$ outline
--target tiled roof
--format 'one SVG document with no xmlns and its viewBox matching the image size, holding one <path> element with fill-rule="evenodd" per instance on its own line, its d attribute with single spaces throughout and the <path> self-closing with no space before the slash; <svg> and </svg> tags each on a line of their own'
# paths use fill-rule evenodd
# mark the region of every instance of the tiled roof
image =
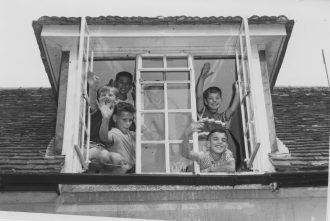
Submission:
<svg viewBox="0 0 330 221">
<path fill-rule="evenodd" d="M 46 148 L 55 133 L 56 107 L 51 89 L 0 89 L 0 173 L 40 173 L 44 172 L 59 173 L 64 160 L 64 157 L 45 157 Z M 289 171 L 326 170 L 328 166 L 330 121 L 330 88 L 281 88 L 275 87 L 272 93 L 273 104 L 276 128 L 277 135 L 289 149 L 290 154 L 284 156 L 274 155 L 270 157 L 277 171 Z"/>
<path fill-rule="evenodd" d="M 63 157 L 45 157 L 46 148 L 55 133 L 56 115 L 57 109 L 51 89 L 0 89 L 0 173 L 38 173 L 47 172 L 56 173 L 60 172 L 63 161 Z"/>
<path fill-rule="evenodd" d="M 272 161 L 277 171 L 325 170 L 328 168 L 330 123 L 330 88 L 315 87 L 311 88 L 275 87 L 272 93 L 273 106 L 274 112 L 277 137 L 288 147 L 289 154 L 283 156 L 275 155 L 271 156 Z"/>
</svg>

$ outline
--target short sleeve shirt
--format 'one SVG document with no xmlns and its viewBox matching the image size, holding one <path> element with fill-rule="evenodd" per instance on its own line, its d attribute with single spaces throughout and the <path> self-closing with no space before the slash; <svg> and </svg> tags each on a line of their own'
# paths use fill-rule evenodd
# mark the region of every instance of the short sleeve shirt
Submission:
<svg viewBox="0 0 330 221">
<path fill-rule="evenodd" d="M 232 152 L 228 149 L 226 149 L 221 155 L 219 159 L 214 159 L 212 155 L 211 155 L 209 151 L 205 152 L 200 152 L 200 159 L 197 161 L 200 166 L 200 169 L 203 170 L 211 167 L 212 166 L 219 166 L 229 163 L 227 162 L 235 161 Z"/>
<path fill-rule="evenodd" d="M 107 133 L 111 134 L 110 133 L 114 135 L 114 140 L 113 144 L 110 144 L 109 149 L 110 152 L 115 152 L 121 154 L 126 162 L 128 162 L 132 167 L 135 163 L 135 132 L 131 131 L 129 131 L 125 134 L 118 129 L 114 127 Z"/>
<path fill-rule="evenodd" d="M 204 125 L 202 129 L 201 128 L 201 132 L 209 132 L 215 129 L 228 129 L 230 124 L 230 119 L 227 119 L 225 115 L 225 112 L 217 112 L 213 113 L 208 110 L 208 109 L 204 107 L 201 114 L 199 114 L 199 120 L 206 118 L 210 119 L 206 121 L 204 121 Z M 217 123 L 217 121 L 221 121 L 221 125 L 220 123 Z M 211 120 L 212 119 L 214 120 Z"/>
</svg>

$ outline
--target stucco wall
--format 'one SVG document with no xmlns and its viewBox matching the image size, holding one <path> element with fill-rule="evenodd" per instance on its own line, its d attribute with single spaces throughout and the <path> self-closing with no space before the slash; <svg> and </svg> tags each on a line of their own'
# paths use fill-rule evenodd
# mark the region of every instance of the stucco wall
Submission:
<svg viewBox="0 0 330 221">
<path fill-rule="evenodd" d="M 326 212 L 326 188 L 284 188 L 274 192 L 268 187 L 193 187 L 153 187 L 148 189 L 132 187 L 128 188 L 112 187 L 78 186 L 80 187 L 69 187 L 59 196 L 54 193 L 45 193 L 9 192 L 1 193 L 0 197 L 1 201 L 0 206 L 0 210 L 53 213 L 74 214 L 85 215 L 155 219 L 174 220 L 236 220 L 253 221 L 258 220 L 305 221 L 316 220 L 325 220 Z M 114 189 L 109 192 L 109 188 Z"/>
</svg>

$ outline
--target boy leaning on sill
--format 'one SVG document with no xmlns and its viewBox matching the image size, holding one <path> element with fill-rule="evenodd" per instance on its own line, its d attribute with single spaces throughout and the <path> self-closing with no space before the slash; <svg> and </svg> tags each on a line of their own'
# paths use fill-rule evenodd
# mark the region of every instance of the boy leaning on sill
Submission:
<svg viewBox="0 0 330 221">
<path fill-rule="evenodd" d="M 228 138 L 226 130 L 220 129 L 215 129 L 210 132 L 207 137 L 208 142 L 209 146 L 209 150 L 205 152 L 203 151 L 199 152 L 195 152 L 191 150 L 189 143 L 189 138 L 193 132 L 200 132 L 201 128 L 203 128 L 203 122 L 194 122 L 184 131 L 184 139 L 182 145 L 182 155 L 186 158 L 195 161 L 199 164 L 201 172 L 235 172 L 235 160 L 232 153 L 228 148 Z"/>
</svg>

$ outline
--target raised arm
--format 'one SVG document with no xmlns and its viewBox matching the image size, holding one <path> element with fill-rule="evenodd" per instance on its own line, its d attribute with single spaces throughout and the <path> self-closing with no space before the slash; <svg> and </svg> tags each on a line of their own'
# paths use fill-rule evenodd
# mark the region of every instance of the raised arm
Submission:
<svg viewBox="0 0 330 221">
<path fill-rule="evenodd" d="M 233 101 L 230 106 L 229 109 L 228 107 L 225 113 L 226 119 L 230 119 L 235 111 L 239 105 L 240 101 L 239 96 L 239 90 L 238 81 L 237 81 L 234 83 L 235 87 L 234 96 Z"/>
<path fill-rule="evenodd" d="M 111 101 L 107 98 L 102 98 L 98 103 L 98 107 L 100 110 L 102 114 L 102 121 L 99 132 L 99 136 L 101 140 L 102 141 L 106 143 L 113 143 L 113 137 L 109 132 L 108 125 L 109 127 L 109 122 L 113 114 L 115 102 L 113 101 Z"/>
<path fill-rule="evenodd" d="M 199 154 L 191 149 L 189 145 L 189 136 L 194 132 L 199 132 L 204 125 L 204 123 L 202 122 L 192 122 L 186 130 L 185 129 L 184 136 L 181 151 L 182 156 L 188 159 L 197 161 L 198 159 L 199 161 Z"/>
<path fill-rule="evenodd" d="M 197 83 L 196 87 L 197 107 L 197 111 L 199 114 L 202 110 L 204 106 L 203 93 L 205 79 L 212 75 L 215 72 L 209 72 L 210 70 L 210 63 L 206 62 L 208 63 L 205 63 L 202 69 L 199 77 Z"/>
<path fill-rule="evenodd" d="M 98 81 L 98 77 L 92 72 L 88 72 L 87 76 L 87 80 L 89 87 L 89 100 L 91 108 L 91 111 L 92 113 L 96 111 L 98 107 L 97 104 L 97 93 Z"/>
</svg>

